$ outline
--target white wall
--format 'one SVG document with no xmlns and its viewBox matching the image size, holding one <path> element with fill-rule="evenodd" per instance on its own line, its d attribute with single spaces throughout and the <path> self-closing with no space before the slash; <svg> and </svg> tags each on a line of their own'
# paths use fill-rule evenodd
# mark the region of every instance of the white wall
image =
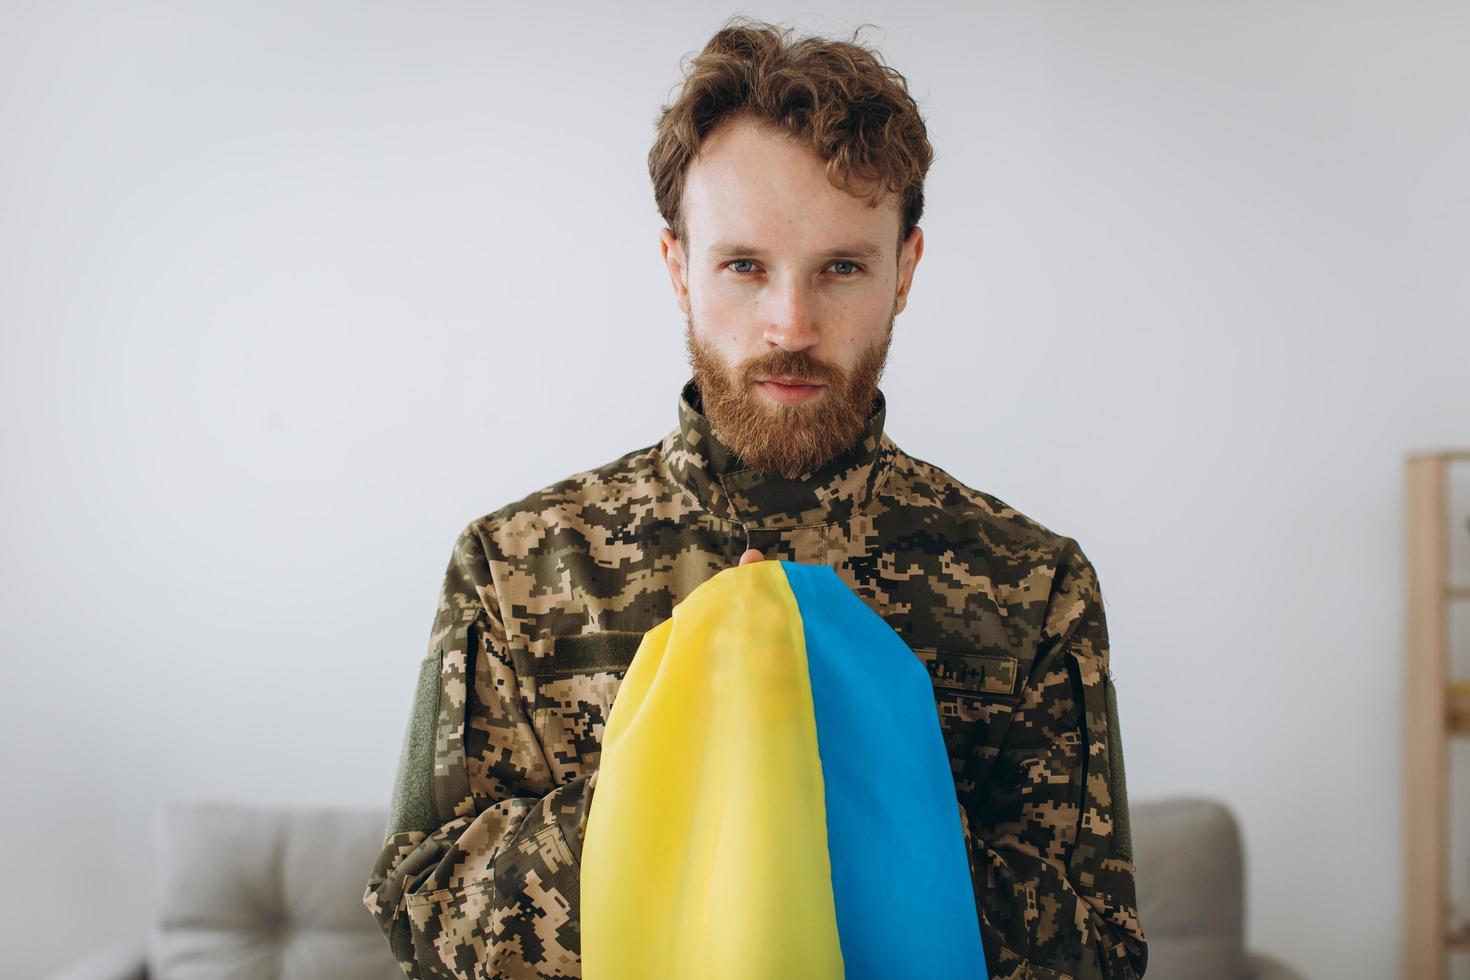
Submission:
<svg viewBox="0 0 1470 980">
<path fill-rule="evenodd" d="M 1470 7 L 1446 3 L 1001 3 L 959 12 L 933 2 L 734 8 L 689 1 L 614 5 L 372 4 L 5 4 L 0 11 L 0 623 L 6 888 L 7 975 L 40 976 L 88 947 L 133 936 L 145 921 L 152 807 L 175 795 L 384 806 L 448 548 L 466 521 L 549 482 L 652 442 L 674 425 L 684 329 L 660 262 L 645 162 L 655 112 L 679 78 L 678 63 L 735 9 L 834 33 L 864 22 L 924 105 L 937 155 L 927 188 L 926 248 L 884 381 L 897 443 L 1083 543 L 1104 582 L 1133 800 L 1200 792 L 1232 804 L 1247 836 L 1250 941 L 1320 978 L 1386 978 L 1396 971 L 1400 905 L 1401 463 L 1406 450 L 1470 444 L 1470 279 L 1467 275 Z"/>
</svg>

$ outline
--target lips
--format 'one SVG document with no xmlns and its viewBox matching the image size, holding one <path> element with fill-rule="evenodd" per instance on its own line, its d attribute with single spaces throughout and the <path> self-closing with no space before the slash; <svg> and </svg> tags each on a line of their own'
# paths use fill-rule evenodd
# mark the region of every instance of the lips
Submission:
<svg viewBox="0 0 1470 980">
<path fill-rule="evenodd" d="M 801 404 L 818 398 L 825 385 L 800 380 L 795 382 L 784 380 L 774 379 L 758 382 L 760 389 L 770 398 L 781 404 L 788 405 Z"/>
</svg>

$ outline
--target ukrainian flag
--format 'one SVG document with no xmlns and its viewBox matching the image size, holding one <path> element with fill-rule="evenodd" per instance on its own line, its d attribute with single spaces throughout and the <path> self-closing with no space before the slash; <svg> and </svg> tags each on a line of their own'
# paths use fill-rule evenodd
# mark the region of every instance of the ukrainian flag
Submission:
<svg viewBox="0 0 1470 980">
<path fill-rule="evenodd" d="M 954 784 L 927 670 L 899 636 L 827 566 L 768 560 L 724 569 L 690 593 L 667 619 L 645 634 L 609 712 L 584 840 L 580 872 L 583 975 L 591 980 L 772 980 L 776 978 L 975 978 L 987 975 Z"/>
</svg>

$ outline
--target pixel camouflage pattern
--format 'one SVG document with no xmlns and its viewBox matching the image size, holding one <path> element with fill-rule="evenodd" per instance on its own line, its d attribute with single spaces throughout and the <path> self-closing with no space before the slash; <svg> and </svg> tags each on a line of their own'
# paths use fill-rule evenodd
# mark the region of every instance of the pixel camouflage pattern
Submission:
<svg viewBox="0 0 1470 980">
<path fill-rule="evenodd" d="M 578 860 L 607 714 L 642 633 L 670 616 L 675 603 L 754 546 L 769 558 L 828 565 L 905 640 L 928 668 L 955 781 L 991 976 L 1017 980 L 1126 980 L 1143 976 L 1148 952 L 1138 913 L 1106 625 L 1097 575 L 1077 543 L 898 448 L 883 431 L 886 402 L 880 391 L 863 435 L 851 449 L 810 474 L 790 480 L 748 469 L 715 437 L 691 379 L 680 393 L 678 426 L 657 443 L 551 485 L 471 522 L 454 542 L 395 780 L 389 825 L 363 897 L 406 975 L 417 978 L 580 977 Z"/>
</svg>

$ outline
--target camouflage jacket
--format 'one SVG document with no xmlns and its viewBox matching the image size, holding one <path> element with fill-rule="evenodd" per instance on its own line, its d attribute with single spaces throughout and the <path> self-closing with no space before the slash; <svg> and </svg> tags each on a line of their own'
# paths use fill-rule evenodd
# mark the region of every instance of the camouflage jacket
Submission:
<svg viewBox="0 0 1470 980">
<path fill-rule="evenodd" d="M 930 671 L 939 723 L 950 755 L 987 960 L 993 977 L 1121 980 L 1143 976 L 1148 953 L 1137 910 L 1123 764 L 1098 576 L 1077 543 L 898 448 L 884 432 L 885 400 L 880 392 L 864 436 L 849 450 L 809 475 L 787 480 L 746 468 L 713 434 L 692 380 L 680 392 L 678 427 L 650 446 L 549 486 L 471 522 L 453 545 L 401 752 L 384 841 L 362 897 L 408 977 L 580 977 L 579 858 L 605 719 L 643 632 L 670 616 L 675 603 L 753 546 L 769 557 L 829 565 L 902 636 Z"/>
</svg>

